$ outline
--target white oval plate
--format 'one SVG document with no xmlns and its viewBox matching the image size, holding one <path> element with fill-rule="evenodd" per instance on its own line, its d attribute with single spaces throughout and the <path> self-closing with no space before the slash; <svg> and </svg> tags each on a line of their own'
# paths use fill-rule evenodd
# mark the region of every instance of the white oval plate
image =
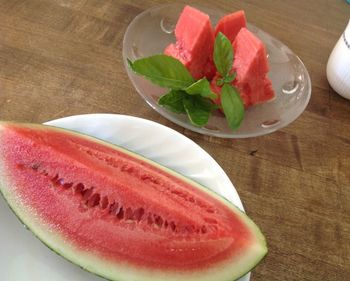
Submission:
<svg viewBox="0 0 350 281">
<path fill-rule="evenodd" d="M 89 114 L 68 117 L 48 122 L 46 124 L 76 131 L 113 143 L 140 154 L 181 173 L 206 186 L 231 201 L 238 207 L 243 210 L 242 204 L 235 188 L 223 170 L 209 154 L 191 140 L 179 133 L 167 127 L 151 121 L 130 116 L 109 114 Z M 31 232 L 26 230 L 1 197 L 0 206 L 0 280 L 13 281 L 39 281 L 43 280 L 58 281 L 90 281 L 105 280 L 89 273 L 72 264 L 54 253 L 37 239 Z M 249 281 L 250 273 L 243 277 L 238 281 Z"/>
</svg>

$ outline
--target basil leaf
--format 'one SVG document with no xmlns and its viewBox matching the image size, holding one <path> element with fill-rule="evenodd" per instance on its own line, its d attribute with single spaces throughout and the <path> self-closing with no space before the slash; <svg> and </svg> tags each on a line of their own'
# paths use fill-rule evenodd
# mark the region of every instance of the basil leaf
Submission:
<svg viewBox="0 0 350 281">
<path fill-rule="evenodd" d="M 210 116 L 212 107 L 211 106 L 211 102 L 202 98 L 203 97 L 197 96 L 188 96 L 183 100 L 183 104 L 189 119 L 193 125 L 201 127 L 207 124 L 208 121 Z"/>
<path fill-rule="evenodd" d="M 226 83 L 224 82 L 224 78 L 221 78 L 216 81 L 216 85 L 220 87 L 224 85 L 222 84 Z"/>
<path fill-rule="evenodd" d="M 218 106 L 211 101 L 209 99 L 198 96 L 194 97 L 196 98 L 196 102 L 198 106 L 207 110 L 214 110 L 218 109 Z"/>
<path fill-rule="evenodd" d="M 241 98 L 238 92 L 235 88 L 228 84 L 224 84 L 221 91 L 221 104 L 229 126 L 232 130 L 238 129 L 244 117 L 244 106 Z"/>
<path fill-rule="evenodd" d="M 145 58 L 139 59 L 132 62 L 128 60 L 129 67 L 136 73 L 143 76 L 159 86 L 178 90 L 185 88 L 191 85 L 194 81 L 191 75 L 184 65 L 178 60 L 172 57 L 163 54 L 159 54 Z"/>
<path fill-rule="evenodd" d="M 172 90 L 160 97 L 158 101 L 158 104 L 164 107 L 173 112 L 178 113 L 186 113 L 183 103 L 184 96 L 188 96 L 187 95 L 184 91 L 178 90 Z"/>
<path fill-rule="evenodd" d="M 236 77 L 237 73 L 236 72 L 232 72 L 234 73 L 223 78 L 221 78 L 216 81 L 216 85 L 220 87 L 224 84 L 226 83 L 230 84 Z"/>
<path fill-rule="evenodd" d="M 235 80 L 237 74 L 235 71 L 233 74 L 229 75 L 224 78 L 223 77 L 223 82 L 226 83 L 230 83 Z"/>
<path fill-rule="evenodd" d="M 191 95 L 200 95 L 203 97 L 212 98 L 210 99 L 215 99 L 217 98 L 216 94 L 213 93 L 210 87 L 210 83 L 209 82 L 206 78 L 202 78 L 194 83 L 188 87 L 184 89 L 184 91 Z"/>
<path fill-rule="evenodd" d="M 232 68 L 233 62 L 233 49 L 232 45 L 230 41 L 225 35 L 220 32 L 219 32 L 216 37 L 214 47 L 214 62 L 217 70 L 221 75 L 221 76 L 225 78 L 228 75 Z"/>
</svg>

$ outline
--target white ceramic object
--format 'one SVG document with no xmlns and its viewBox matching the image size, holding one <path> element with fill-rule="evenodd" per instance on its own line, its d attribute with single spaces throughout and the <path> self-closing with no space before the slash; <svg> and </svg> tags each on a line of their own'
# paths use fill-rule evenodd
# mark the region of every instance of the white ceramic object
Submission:
<svg viewBox="0 0 350 281">
<path fill-rule="evenodd" d="M 167 127 L 151 121 L 130 116 L 107 114 L 88 114 L 68 117 L 48 122 L 46 124 L 69 129 L 93 136 L 111 143 L 117 144 L 151 159 L 181 173 L 206 186 L 229 200 L 242 210 L 244 209 L 237 192 L 230 180 L 223 170 L 211 156 L 195 143 L 183 135 Z M 1 195 L 0 198 L 0 281 L 39 281 L 43 280 L 58 281 L 101 281 L 105 280 L 81 269 L 54 253 L 37 239 L 30 231 L 26 230 L 7 205 Z M 249 281 L 250 277 L 249 273 L 238 281 Z"/>
<path fill-rule="evenodd" d="M 332 88 L 339 94 L 345 98 L 350 99 L 350 20 L 345 30 L 336 44 L 329 58 L 327 65 L 327 78 Z"/>
<path fill-rule="evenodd" d="M 124 35 L 123 48 L 123 54 L 125 66 L 130 79 L 137 91 L 152 108 L 166 118 L 179 125 L 196 132 L 207 135 L 226 138 L 241 138 L 254 137 L 267 134 L 283 128 L 298 118 L 306 108 L 311 95 L 311 81 L 307 70 L 301 60 L 285 45 L 277 39 L 249 23 L 248 29 L 264 42 L 267 50 L 269 66 L 270 66 L 269 77 L 271 79 L 276 96 L 274 100 L 259 105 L 253 106 L 246 110 L 244 119 L 239 129 L 234 131 L 229 128 L 223 114 L 216 113 L 211 116 L 207 125 L 203 127 L 197 127 L 191 124 L 186 115 L 174 113 L 158 105 L 158 98 L 168 90 L 159 87 L 132 72 L 128 66 L 127 59 L 133 60 L 164 52 L 164 48 L 169 44 L 175 42 L 174 29 L 184 4 L 172 3 L 151 8 L 138 15 L 129 25 Z M 208 14 L 214 25 L 224 15 L 230 12 L 230 10 L 223 11 L 215 7 L 209 7 L 201 3 L 197 8 Z"/>
</svg>

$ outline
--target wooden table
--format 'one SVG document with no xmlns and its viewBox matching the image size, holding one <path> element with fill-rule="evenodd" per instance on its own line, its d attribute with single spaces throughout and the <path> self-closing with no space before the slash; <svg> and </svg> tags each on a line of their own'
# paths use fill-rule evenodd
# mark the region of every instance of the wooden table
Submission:
<svg viewBox="0 0 350 281">
<path fill-rule="evenodd" d="M 326 78 L 325 69 L 329 54 L 349 20 L 350 6 L 341 0 L 293 1 L 266 0 L 230 1 L 219 0 L 209 1 L 228 11 L 244 8 L 249 21 L 281 40 L 301 57 L 309 71 L 312 81 L 312 97 L 306 111 L 294 123 L 279 131 L 263 137 L 238 140 L 221 139 L 201 135 L 184 129 L 163 118 L 146 104 L 131 85 L 124 69 L 121 52 L 123 35 L 128 24 L 138 13 L 164 1 L 84 0 L 0 0 L 0 119 L 39 123 L 52 119 L 77 114 L 101 112 L 134 115 L 155 121 L 175 129 L 193 140 L 213 156 L 231 178 L 239 193 L 248 213 L 261 228 L 268 240 L 269 253 L 265 260 L 253 271 L 252 280 L 299 280 L 350 280 L 350 101 L 342 98 L 330 88 Z"/>
</svg>

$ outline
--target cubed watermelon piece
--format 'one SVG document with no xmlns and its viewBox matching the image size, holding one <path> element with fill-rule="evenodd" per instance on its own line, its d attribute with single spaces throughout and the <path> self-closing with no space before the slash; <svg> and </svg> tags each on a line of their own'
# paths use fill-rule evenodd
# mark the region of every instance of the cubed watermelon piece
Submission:
<svg viewBox="0 0 350 281">
<path fill-rule="evenodd" d="M 265 102 L 274 98 L 275 94 L 273 90 L 271 81 L 267 76 L 269 69 L 265 47 L 259 38 L 258 38 L 246 28 L 242 28 L 237 35 L 236 38 L 232 44 L 234 49 L 234 62 L 232 71 L 236 72 L 236 77 L 232 84 L 239 90 L 243 103 L 246 108 L 253 105 Z M 218 98 L 215 102 L 220 105 L 220 94 L 221 88 L 215 84 L 220 77 L 217 73 L 211 83 L 212 91 L 218 94 Z"/>
<path fill-rule="evenodd" d="M 234 84 L 239 88 L 243 95 L 248 95 L 250 99 L 250 104 L 253 105 L 267 101 L 274 97 L 274 91 L 273 93 L 271 82 L 267 76 L 269 68 L 265 46 L 262 41 L 246 28 L 242 28 L 236 37 L 233 43 L 233 47 L 235 52 L 235 56 L 233 66 L 233 71 L 236 71 L 237 75 Z"/>
<path fill-rule="evenodd" d="M 264 84 L 264 94 L 261 96 L 260 97 L 259 101 L 260 103 L 271 100 L 275 98 L 275 92 L 274 92 L 271 80 L 267 77 L 265 77 Z"/>
<path fill-rule="evenodd" d="M 248 80 L 252 77 L 264 76 L 269 70 L 265 47 L 262 41 L 246 28 L 242 28 L 233 43 L 234 53 L 235 51 L 233 68 L 237 73 L 237 80 L 244 82 Z M 239 71 L 236 70 L 239 69 Z"/>
<path fill-rule="evenodd" d="M 213 60 L 212 55 L 208 60 L 204 69 L 204 75 L 209 81 L 212 80 L 216 73 L 216 68 L 214 63 Z"/>
<path fill-rule="evenodd" d="M 247 24 L 245 14 L 243 10 L 239 10 L 239 11 L 229 14 L 221 18 L 218 22 L 215 29 L 215 37 L 220 32 L 221 32 L 232 42 L 233 42 L 241 28 L 246 27 Z"/>
<path fill-rule="evenodd" d="M 200 79 L 208 73 L 213 73 L 212 67 L 209 64 L 210 59 L 213 51 L 214 37 L 214 32 L 208 15 L 190 6 L 185 6 L 176 25 L 175 32 L 176 42 L 175 44 L 171 44 L 165 49 L 164 53 L 180 60 L 190 72 L 195 79 Z"/>
<path fill-rule="evenodd" d="M 242 27 L 246 27 L 246 19 L 245 14 L 243 10 L 238 11 L 225 16 L 221 18 L 217 24 L 214 32 L 215 36 L 216 37 L 219 32 L 221 32 L 232 42 Z M 211 54 L 205 69 L 204 77 L 205 75 L 210 81 L 215 76 L 216 70 L 212 54 Z"/>
</svg>

